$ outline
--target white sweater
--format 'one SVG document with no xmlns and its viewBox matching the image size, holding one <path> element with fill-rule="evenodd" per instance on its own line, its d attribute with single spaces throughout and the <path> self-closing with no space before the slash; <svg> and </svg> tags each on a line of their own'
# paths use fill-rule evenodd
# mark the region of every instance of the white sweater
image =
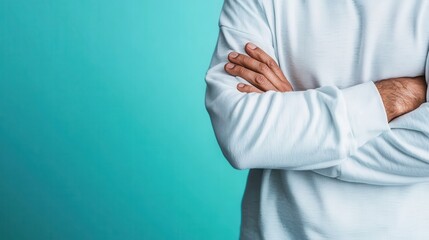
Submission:
<svg viewBox="0 0 429 240">
<path fill-rule="evenodd" d="M 425 75 L 429 76 L 429 0 L 226 0 L 221 13 L 219 38 L 207 76 L 206 107 L 210 115 L 218 142 L 225 156 L 232 166 L 239 169 L 250 169 L 242 206 L 241 239 L 344 239 L 348 240 L 395 239 L 429 239 L 429 103 L 424 104 L 414 111 L 398 118 L 388 124 L 382 102 L 373 82 L 387 78 Z M 230 51 L 244 52 L 243 47 L 248 42 L 253 42 L 271 55 L 278 63 L 296 91 L 292 92 L 240 93 L 235 85 L 246 80 L 231 76 L 223 70 Z"/>
</svg>

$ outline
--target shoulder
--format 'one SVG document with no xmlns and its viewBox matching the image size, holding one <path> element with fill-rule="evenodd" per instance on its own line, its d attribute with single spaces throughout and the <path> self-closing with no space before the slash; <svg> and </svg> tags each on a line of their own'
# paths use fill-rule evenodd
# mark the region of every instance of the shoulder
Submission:
<svg viewBox="0 0 429 240">
<path fill-rule="evenodd" d="M 224 5 L 223 3 L 221 18 L 231 19 L 229 18 L 236 18 L 233 20 L 243 19 L 245 22 L 254 18 L 260 18 L 266 15 L 265 10 L 266 9 L 264 5 L 266 0 L 224 0 Z"/>
</svg>

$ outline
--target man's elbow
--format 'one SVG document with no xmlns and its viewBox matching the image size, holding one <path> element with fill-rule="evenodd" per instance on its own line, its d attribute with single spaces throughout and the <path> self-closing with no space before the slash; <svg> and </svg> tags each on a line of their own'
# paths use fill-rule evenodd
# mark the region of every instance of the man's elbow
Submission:
<svg viewBox="0 0 429 240">
<path fill-rule="evenodd" d="M 219 142 L 220 147 L 224 156 L 233 168 L 239 170 L 243 170 L 250 169 L 251 167 L 246 159 L 243 155 L 242 151 L 238 150 L 236 144 L 227 143 L 229 141 L 225 141 L 227 142 L 225 143 Z"/>
<path fill-rule="evenodd" d="M 238 170 L 243 170 L 251 168 L 249 165 L 242 149 L 243 141 L 238 138 L 233 136 L 241 136 L 242 134 L 236 130 L 234 126 L 238 125 L 236 121 L 241 122 L 237 119 L 232 120 L 228 117 L 232 114 L 224 110 L 228 108 L 223 104 L 222 105 L 213 100 L 220 96 L 214 97 L 209 95 L 210 91 L 206 91 L 205 108 L 209 114 L 218 145 L 219 145 L 224 156 L 228 161 L 232 167 Z"/>
</svg>

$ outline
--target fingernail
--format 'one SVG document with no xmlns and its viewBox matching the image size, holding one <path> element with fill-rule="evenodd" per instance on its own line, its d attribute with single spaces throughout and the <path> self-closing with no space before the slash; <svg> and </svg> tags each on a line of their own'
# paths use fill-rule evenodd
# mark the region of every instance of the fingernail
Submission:
<svg viewBox="0 0 429 240">
<path fill-rule="evenodd" d="M 235 67 L 235 64 L 229 63 L 227 63 L 226 66 L 228 69 L 231 69 Z"/>
<path fill-rule="evenodd" d="M 239 83 L 238 86 L 239 88 L 243 88 L 245 85 L 243 83 Z"/>
<path fill-rule="evenodd" d="M 235 52 L 231 52 L 229 55 L 230 57 L 235 58 L 239 55 L 239 54 Z"/>
<path fill-rule="evenodd" d="M 256 45 L 252 43 L 249 43 L 247 44 L 248 48 L 249 48 L 253 50 L 257 48 L 257 46 Z"/>
</svg>

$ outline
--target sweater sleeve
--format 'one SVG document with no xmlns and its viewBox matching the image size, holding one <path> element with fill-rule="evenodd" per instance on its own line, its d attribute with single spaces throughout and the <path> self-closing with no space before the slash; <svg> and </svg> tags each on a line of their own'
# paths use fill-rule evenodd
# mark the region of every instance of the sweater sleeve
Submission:
<svg viewBox="0 0 429 240">
<path fill-rule="evenodd" d="M 375 138 L 366 143 L 339 165 L 324 169 L 315 170 L 317 173 L 345 181 L 378 185 L 402 185 L 425 182 L 429 182 L 429 104 L 427 101 L 417 109 L 390 122 L 390 130 Z M 428 54 L 425 71 L 426 81 L 429 85 L 429 52 Z M 429 99 L 428 91 L 425 99 Z"/>
<path fill-rule="evenodd" d="M 232 51 L 242 52 L 245 44 L 251 42 L 257 44 L 276 60 L 275 53 L 272 42 L 272 34 L 266 20 L 263 8 L 257 0 L 225 0 L 219 23 L 219 36 L 206 77 L 206 85 L 205 105 L 210 117 L 217 140 L 224 155 L 231 165 L 238 169 L 261 168 L 301 170 L 311 170 L 331 167 L 339 164 L 368 141 L 389 130 L 389 127 L 381 99 L 373 82 L 364 83 L 345 89 L 340 89 L 334 86 L 326 86 L 313 90 L 289 92 L 241 93 L 236 88 L 236 84 L 245 81 L 238 77 L 231 76 L 224 71 L 228 53 Z"/>
</svg>

